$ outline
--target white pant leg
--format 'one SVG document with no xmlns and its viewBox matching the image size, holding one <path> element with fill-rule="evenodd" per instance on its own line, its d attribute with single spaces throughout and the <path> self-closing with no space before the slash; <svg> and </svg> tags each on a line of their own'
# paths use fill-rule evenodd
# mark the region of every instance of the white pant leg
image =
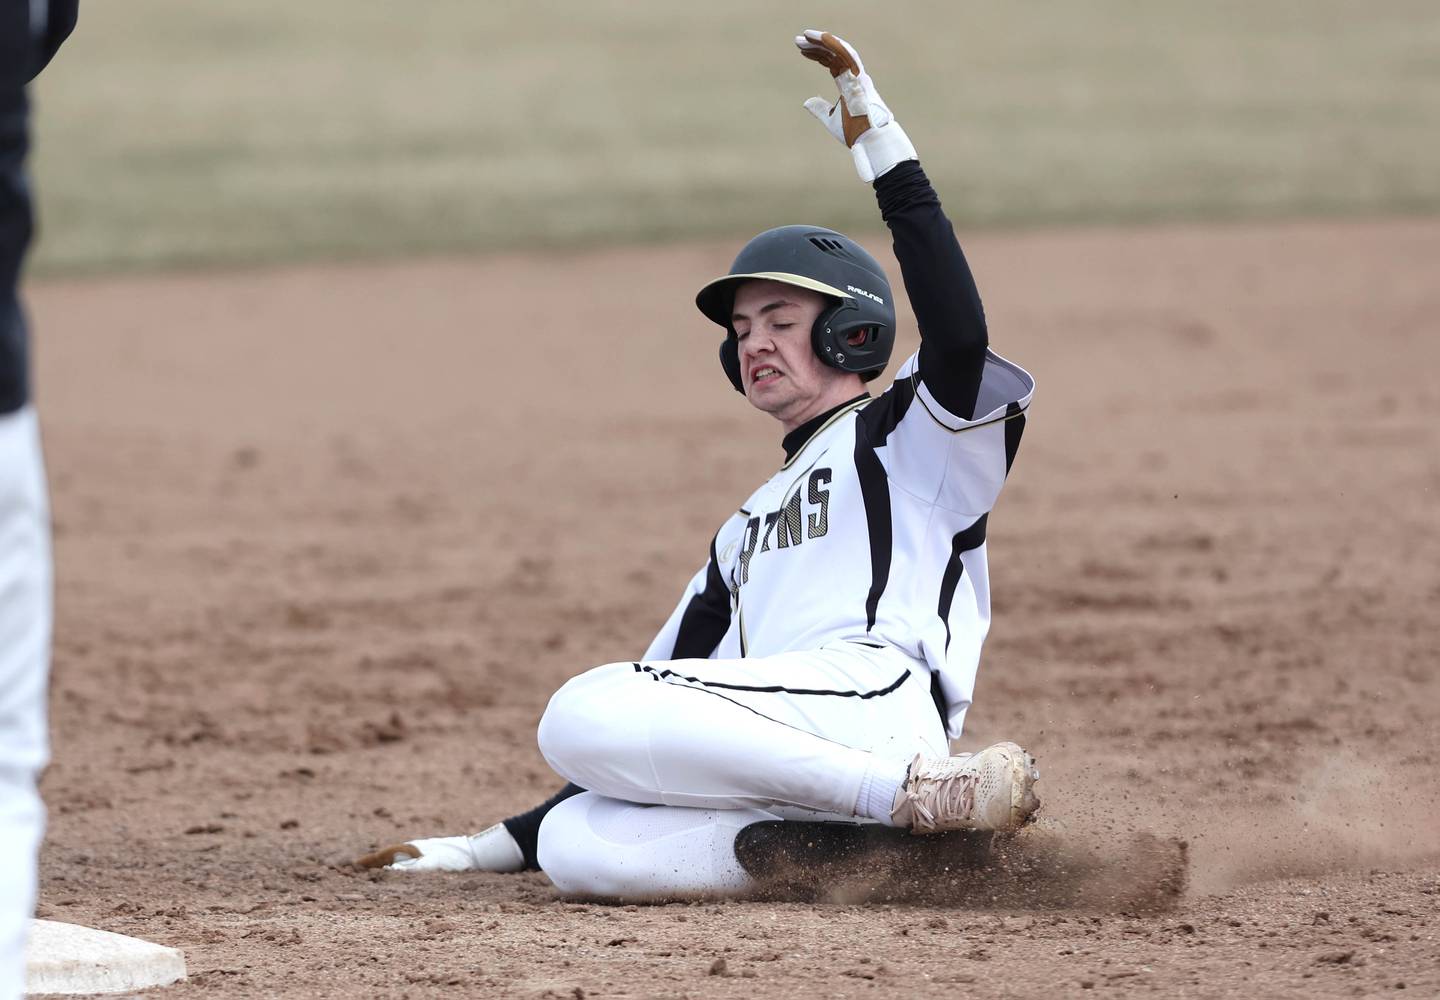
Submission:
<svg viewBox="0 0 1440 1000">
<path fill-rule="evenodd" d="M 51 578 L 48 517 L 37 422 L 33 407 L 0 416 L 0 1000 L 19 998 L 23 989 L 25 944 L 36 893 L 36 855 L 43 830 L 44 815 L 35 782 L 48 757 L 46 705 L 51 617 Z"/>
<path fill-rule="evenodd" d="M 896 650 L 843 642 L 815 650 L 791 652 L 763 658 L 612 664 L 596 668 L 568 682 L 551 700 L 539 728 L 541 753 L 559 774 L 587 789 L 630 802 L 722 809 L 793 807 L 853 817 L 860 785 L 874 753 L 905 761 L 916 752 L 946 753 L 942 724 L 929 692 L 929 676 L 924 664 Z"/>
<path fill-rule="evenodd" d="M 23 991 L 25 967 L 25 948 L 34 909 L 36 889 L 36 857 L 44 828 L 44 809 L 36 791 L 34 773 L 27 770 L 0 767 L 0 848 L 4 853 L 0 857 L 0 1000 L 19 1000 Z"/>
<path fill-rule="evenodd" d="M 600 897 L 635 901 L 742 895 L 755 885 L 735 858 L 733 846 L 739 830 L 752 823 L 778 818 L 774 814 L 754 809 L 699 809 L 634 804 L 587 792 L 564 801 L 547 814 L 539 830 L 538 857 L 542 869 L 561 892 L 568 896 Z"/>
</svg>

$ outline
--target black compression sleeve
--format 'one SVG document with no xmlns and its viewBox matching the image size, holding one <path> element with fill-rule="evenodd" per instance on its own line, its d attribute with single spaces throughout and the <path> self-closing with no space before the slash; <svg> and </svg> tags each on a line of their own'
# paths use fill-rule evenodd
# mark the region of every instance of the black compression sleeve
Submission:
<svg viewBox="0 0 1440 1000">
<path fill-rule="evenodd" d="M 900 265 L 905 288 L 917 319 L 922 342 L 918 364 L 922 380 L 939 403 L 956 416 L 973 420 L 989 340 L 983 309 L 971 271 L 935 191 L 918 162 L 906 160 L 873 182 L 881 212 L 892 234 L 895 255 Z"/>
<path fill-rule="evenodd" d="M 503 824 L 522 850 L 526 870 L 540 870 L 537 858 L 538 831 L 545 815 L 558 804 L 583 791 L 580 786 L 568 782 L 559 792 L 538 806 L 526 812 L 504 820 Z"/>
</svg>

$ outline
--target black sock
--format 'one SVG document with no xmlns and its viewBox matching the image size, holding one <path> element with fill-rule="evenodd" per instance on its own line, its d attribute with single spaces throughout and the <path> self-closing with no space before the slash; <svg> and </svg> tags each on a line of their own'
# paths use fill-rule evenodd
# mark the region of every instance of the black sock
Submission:
<svg viewBox="0 0 1440 1000">
<path fill-rule="evenodd" d="M 503 820 L 503 824 L 522 850 L 526 870 L 540 870 L 536 855 L 539 829 L 542 821 L 551 809 L 560 803 L 585 790 L 577 785 L 569 783 L 553 796 L 531 810 L 513 817 Z"/>
</svg>

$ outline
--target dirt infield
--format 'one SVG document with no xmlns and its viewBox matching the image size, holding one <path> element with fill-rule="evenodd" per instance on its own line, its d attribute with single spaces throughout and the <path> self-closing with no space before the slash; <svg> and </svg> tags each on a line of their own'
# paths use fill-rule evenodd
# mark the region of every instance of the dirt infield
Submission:
<svg viewBox="0 0 1440 1000">
<path fill-rule="evenodd" d="M 1089 987 L 1112 994 L 1337 996 L 1440 992 L 1440 681 L 1440 337 L 1440 221 L 986 235 L 969 241 L 998 349 L 1033 370 L 1040 386 L 1023 449 L 989 532 L 996 616 L 965 745 L 1013 735 L 1040 754 L 1047 808 L 1085 853 L 1042 872 L 1040 883 L 1068 891 L 1026 898 L 1034 871 L 980 895 L 963 873 L 938 873 L 925 898 L 618 907 L 559 902 L 542 876 L 409 877 L 353 871 L 344 862 L 383 841 L 471 830 L 547 795 L 558 783 L 534 750 L 534 726 L 549 691 L 580 668 L 636 655 L 668 611 L 718 523 L 778 459 L 778 433 L 725 385 L 689 291 L 728 263 L 731 246 L 39 285 L 31 291 L 57 535 L 58 613 L 53 693 L 55 761 L 44 783 L 52 824 L 43 857 L 41 913 L 183 947 L 193 976 L 165 997 L 514 995 L 518 996 L 1067 995 Z M 1178 900 L 1147 892 L 1134 832 L 1188 841 L 1189 887 Z"/>
</svg>

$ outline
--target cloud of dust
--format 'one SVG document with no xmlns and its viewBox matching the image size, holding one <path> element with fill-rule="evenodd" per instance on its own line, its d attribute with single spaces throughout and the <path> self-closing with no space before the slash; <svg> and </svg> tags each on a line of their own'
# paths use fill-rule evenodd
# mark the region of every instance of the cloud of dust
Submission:
<svg viewBox="0 0 1440 1000">
<path fill-rule="evenodd" d="M 1398 750 L 1391 761 L 1363 760 L 1352 754 L 1333 755 L 1319 762 L 1300 778 L 1289 798 L 1267 805 L 1195 816 L 1188 832 L 1191 848 L 1191 888 L 1197 893 L 1216 893 L 1259 880 L 1293 877 L 1340 870 L 1395 869 L 1440 856 L 1440 790 L 1428 774 L 1403 764 Z"/>
<path fill-rule="evenodd" d="M 1219 893 L 1260 881 L 1380 867 L 1393 871 L 1440 856 L 1440 787 L 1424 768 L 1405 764 L 1399 751 L 1393 761 L 1362 760 L 1354 755 L 1332 755 L 1315 763 L 1273 804 L 1214 808 L 1185 815 L 1157 809 L 1141 795 L 1116 808 L 1114 796 L 1093 795 L 1061 802 L 1056 812 L 1011 838 L 959 833 L 919 839 L 877 827 L 864 851 L 822 872 L 803 862 L 796 867 L 801 876 L 794 882 L 782 877 L 766 890 L 774 898 L 802 897 L 849 903 L 880 901 L 985 909 L 1069 909 L 1116 912 L 1162 912 L 1180 904 L 1186 895 Z"/>
<path fill-rule="evenodd" d="M 872 843 L 863 855 L 824 874 L 819 898 L 834 902 L 853 903 L 879 901 L 981 909 L 1073 909 L 1116 912 L 1155 912 L 1170 909 L 1182 898 L 1187 883 L 1187 845 L 1177 839 L 1140 832 L 1097 838 L 1074 834 L 1059 823 L 1041 822 L 1007 838 L 973 833 L 921 838 L 900 835 L 889 841 Z M 777 885 L 782 896 L 788 887 Z"/>
</svg>

